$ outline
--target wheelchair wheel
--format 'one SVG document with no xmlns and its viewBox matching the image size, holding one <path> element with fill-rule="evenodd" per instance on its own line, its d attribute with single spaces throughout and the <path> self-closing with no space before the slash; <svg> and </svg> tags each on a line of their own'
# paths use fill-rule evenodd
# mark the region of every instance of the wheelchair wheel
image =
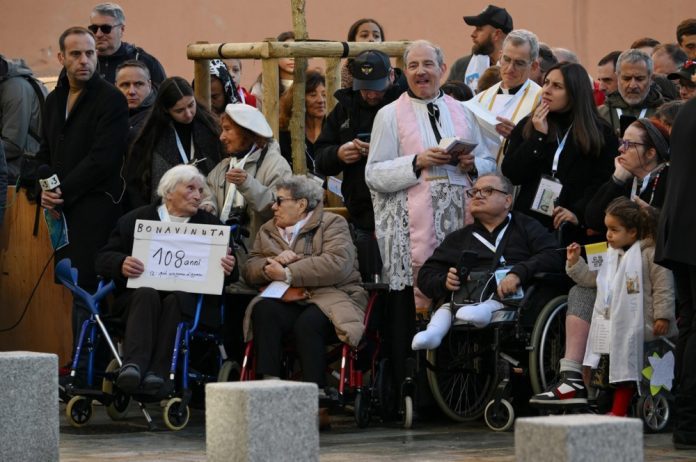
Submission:
<svg viewBox="0 0 696 462">
<path fill-rule="evenodd" d="M 102 393 L 112 396 L 111 401 L 106 407 L 107 414 L 111 419 L 116 421 L 125 419 L 128 413 L 128 409 L 130 404 L 130 396 L 114 386 L 114 381 L 108 377 L 115 374 L 119 369 L 118 363 L 114 358 L 108 365 L 105 371 L 105 376 L 102 381 Z"/>
<path fill-rule="evenodd" d="M 403 424 L 403 428 L 408 429 L 412 428 L 413 422 L 413 401 L 411 396 L 405 395 L 403 405 L 404 405 Z"/>
<path fill-rule="evenodd" d="M 356 394 L 354 405 L 354 416 L 356 423 L 359 428 L 366 428 L 369 424 L 371 416 L 370 409 L 370 393 L 366 390 L 362 390 Z"/>
<path fill-rule="evenodd" d="M 70 399 L 67 404 L 65 410 L 67 419 L 71 426 L 78 428 L 85 426 L 89 421 L 93 414 L 93 407 L 92 400 L 83 396 L 78 395 Z"/>
<path fill-rule="evenodd" d="M 217 377 L 217 382 L 231 382 L 240 380 L 241 373 L 241 369 L 239 365 L 236 361 L 225 360 L 222 364 Z"/>
<path fill-rule="evenodd" d="M 644 424 L 644 428 L 647 433 L 658 433 L 664 430 L 667 426 L 671 415 L 669 402 L 665 396 L 661 394 L 653 396 L 648 393 L 640 397 L 636 405 L 637 411 L 637 417 L 641 419 Z"/>
<path fill-rule="evenodd" d="M 515 417 L 514 409 L 509 401 L 505 399 L 501 399 L 497 404 L 495 400 L 489 401 L 484 412 L 484 419 L 486 424 L 491 430 L 499 432 L 508 431 L 513 425 Z"/>
<path fill-rule="evenodd" d="M 163 412 L 164 423 L 170 430 L 177 431 L 185 428 L 189 420 L 190 415 L 190 411 L 188 406 L 183 407 L 181 398 L 176 397 L 168 400 Z"/>
<path fill-rule="evenodd" d="M 559 378 L 559 362 L 563 357 L 565 350 L 565 317 L 567 309 L 567 296 L 563 295 L 550 300 L 542 309 L 538 316 L 533 329 L 529 357 L 529 370 L 531 383 L 534 395 L 546 391 L 548 386 L 555 383 Z"/>
<path fill-rule="evenodd" d="M 427 371 L 428 380 L 433 397 L 444 414 L 455 421 L 462 422 L 476 420 L 483 414 L 485 407 L 495 390 L 496 382 L 495 360 L 492 348 L 491 330 L 458 330 L 454 328 L 443 340 L 442 344 L 436 349 L 427 351 L 427 360 L 429 364 Z"/>
</svg>

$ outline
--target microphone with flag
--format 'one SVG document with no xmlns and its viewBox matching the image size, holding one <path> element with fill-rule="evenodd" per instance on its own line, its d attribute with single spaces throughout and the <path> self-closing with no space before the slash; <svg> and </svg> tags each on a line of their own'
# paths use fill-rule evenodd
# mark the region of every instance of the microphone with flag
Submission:
<svg viewBox="0 0 696 462">
<path fill-rule="evenodd" d="M 53 248 L 57 250 L 67 245 L 68 243 L 67 226 L 65 217 L 61 212 L 60 206 L 55 206 L 54 210 L 62 215 L 58 218 L 53 217 L 49 210 L 44 210 L 44 216 Z M 37 174 L 42 191 L 47 192 L 56 192 L 60 185 L 60 181 L 57 175 L 53 171 L 50 166 L 43 164 L 38 169 Z"/>
</svg>

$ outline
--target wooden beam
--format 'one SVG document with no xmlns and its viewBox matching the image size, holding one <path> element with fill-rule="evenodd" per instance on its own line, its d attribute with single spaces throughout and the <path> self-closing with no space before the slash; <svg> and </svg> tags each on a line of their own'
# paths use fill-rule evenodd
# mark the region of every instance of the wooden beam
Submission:
<svg viewBox="0 0 696 462">
<path fill-rule="evenodd" d="M 216 58 L 225 59 L 233 58 L 246 59 L 258 59 L 288 57 L 323 58 L 338 57 L 344 57 L 344 51 L 343 42 L 318 42 L 309 41 L 305 42 L 301 41 L 243 43 L 189 44 L 187 48 L 187 59 L 212 59 Z M 397 57 L 402 55 L 406 47 L 411 42 L 405 41 L 397 42 L 345 42 L 348 47 L 348 57 L 353 57 L 364 51 L 371 50 L 379 50 L 392 57 Z"/>
</svg>

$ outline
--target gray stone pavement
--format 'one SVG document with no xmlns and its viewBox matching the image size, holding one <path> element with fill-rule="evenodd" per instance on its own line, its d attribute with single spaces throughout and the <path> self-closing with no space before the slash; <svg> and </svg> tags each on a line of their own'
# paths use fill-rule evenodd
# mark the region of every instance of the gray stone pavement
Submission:
<svg viewBox="0 0 696 462">
<path fill-rule="evenodd" d="M 487 429 L 483 423 L 453 424 L 445 421 L 421 423 L 417 422 L 412 430 L 404 430 L 394 425 L 371 424 L 367 429 L 358 429 L 349 414 L 333 415 L 332 430 L 320 434 L 320 453 L 322 462 L 365 461 L 424 461 L 514 461 L 514 433 L 495 433 Z M 143 462 L 170 461 L 205 462 L 205 417 L 203 411 L 193 410 L 189 425 L 183 431 L 171 432 L 164 427 L 160 412 L 151 411 L 158 429 L 150 432 L 137 409 L 133 408 L 125 421 L 111 422 L 102 406 L 95 406 L 93 419 L 83 428 L 73 428 L 66 421 L 61 404 L 60 449 L 61 462 L 96 461 L 118 462 L 135 460 Z M 675 451 L 672 446 L 670 433 L 644 436 L 645 460 L 655 462 L 696 460 L 696 451 Z"/>
</svg>

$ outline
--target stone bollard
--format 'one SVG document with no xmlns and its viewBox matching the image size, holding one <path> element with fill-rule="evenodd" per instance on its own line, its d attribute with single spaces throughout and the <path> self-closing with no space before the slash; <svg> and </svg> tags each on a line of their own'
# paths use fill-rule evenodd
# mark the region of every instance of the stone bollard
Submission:
<svg viewBox="0 0 696 462">
<path fill-rule="evenodd" d="M 274 380 L 228 383 L 214 383 L 206 385 L 206 444 L 207 460 L 211 462 L 228 461 L 242 462 L 289 461 L 319 461 L 318 406 L 318 390 L 316 384 Z"/>
<path fill-rule="evenodd" d="M 643 425 L 641 419 L 625 418 L 587 414 L 523 418 L 517 419 L 515 423 L 515 453 L 517 462 L 594 462 L 598 461 L 625 462 L 643 461 Z"/>
<path fill-rule="evenodd" d="M 53 354 L 18 351 L 20 352 L 0 352 L 0 460 L 4 462 L 37 461 L 59 461 L 59 451 L 58 357 Z"/>
</svg>

